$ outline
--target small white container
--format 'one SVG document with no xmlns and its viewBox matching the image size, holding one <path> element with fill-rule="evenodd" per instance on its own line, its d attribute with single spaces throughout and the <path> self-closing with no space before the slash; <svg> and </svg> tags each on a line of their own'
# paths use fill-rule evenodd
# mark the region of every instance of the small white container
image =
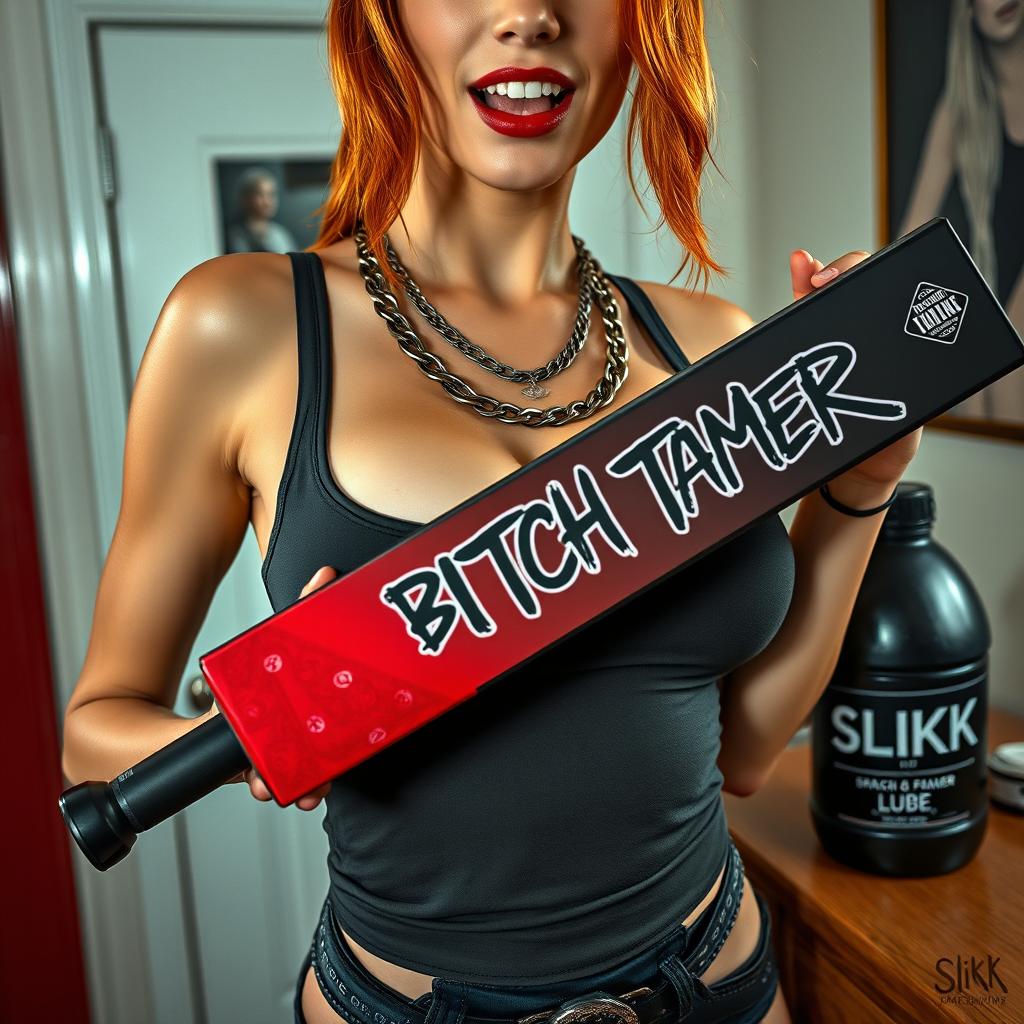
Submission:
<svg viewBox="0 0 1024 1024">
<path fill-rule="evenodd" d="M 989 794 L 991 799 L 1000 805 L 1024 813 L 1024 742 L 1003 743 L 995 748 L 988 757 L 989 779 Z"/>
</svg>

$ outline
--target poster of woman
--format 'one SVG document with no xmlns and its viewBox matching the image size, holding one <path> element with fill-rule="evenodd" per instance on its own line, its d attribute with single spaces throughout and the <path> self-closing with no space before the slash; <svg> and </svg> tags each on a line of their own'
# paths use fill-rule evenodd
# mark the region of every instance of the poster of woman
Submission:
<svg viewBox="0 0 1024 1024">
<path fill-rule="evenodd" d="M 947 217 L 1018 330 L 1024 335 L 1024 0 L 880 0 L 879 25 L 882 130 L 880 139 L 883 224 L 888 242 L 937 215 Z M 1024 440 L 1024 372 L 1017 370 L 952 408 L 939 422 L 953 428 Z"/>
<path fill-rule="evenodd" d="M 284 253 L 305 248 L 315 240 L 317 230 L 315 212 L 325 195 L 330 171 L 330 158 L 280 157 L 245 159 L 234 156 L 214 160 L 213 175 L 224 253 L 263 252 Z"/>
</svg>

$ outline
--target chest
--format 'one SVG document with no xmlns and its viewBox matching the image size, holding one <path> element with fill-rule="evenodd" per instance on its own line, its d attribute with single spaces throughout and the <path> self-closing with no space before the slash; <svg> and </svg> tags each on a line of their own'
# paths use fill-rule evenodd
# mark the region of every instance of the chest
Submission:
<svg viewBox="0 0 1024 1024">
<path fill-rule="evenodd" d="M 245 475 L 253 486 L 252 520 L 262 554 L 266 556 L 277 515 L 281 485 L 299 425 L 296 403 L 306 401 L 303 448 L 295 456 L 313 462 L 328 500 L 386 526 L 410 527 L 431 521 L 638 398 L 676 372 L 676 368 L 648 334 L 621 293 L 615 290 L 628 355 L 626 376 L 609 403 L 563 425 L 531 427 L 480 414 L 421 371 L 366 302 L 339 289 L 329 306 L 329 340 L 322 340 L 320 358 L 296 362 L 294 339 L 282 339 L 281 355 L 249 403 Z M 464 384 L 463 396 L 475 394 L 522 407 L 568 406 L 588 399 L 608 368 L 604 325 L 595 308 L 586 344 L 567 368 L 542 383 L 551 393 L 538 400 L 521 395 L 523 385 L 502 380 L 442 341 L 422 320 L 409 317 L 423 341 Z M 541 333 L 542 321 L 505 324 L 500 318 L 489 323 L 471 317 L 459 319 L 467 337 L 492 338 L 495 351 L 516 352 L 516 368 L 544 366 L 563 342 L 548 323 L 541 340 L 522 340 Z M 566 338 L 573 318 L 566 319 Z"/>
<path fill-rule="evenodd" d="M 432 379 L 418 372 L 389 333 L 374 335 L 372 320 L 343 336 L 336 321 L 317 349 L 300 341 L 300 387 L 264 568 L 264 579 L 276 609 L 289 604 L 320 565 L 331 565 L 343 576 L 396 544 L 416 529 L 640 397 L 677 371 L 630 311 L 622 315 L 631 368 L 611 404 L 560 428 L 527 428 L 482 417 L 453 399 Z M 777 516 L 762 521 L 614 613 L 614 620 L 588 632 L 584 648 L 573 645 L 575 664 L 606 667 L 625 657 L 622 669 L 640 663 L 671 666 L 675 680 L 682 665 L 703 679 L 747 655 L 776 629 L 792 590 L 792 553 L 784 526 Z M 565 405 L 601 375 L 605 353 L 595 345 L 552 381 L 545 405 Z M 482 393 L 488 377 L 479 367 L 470 383 Z M 389 390 L 382 383 L 390 379 L 402 381 Z"/>
</svg>

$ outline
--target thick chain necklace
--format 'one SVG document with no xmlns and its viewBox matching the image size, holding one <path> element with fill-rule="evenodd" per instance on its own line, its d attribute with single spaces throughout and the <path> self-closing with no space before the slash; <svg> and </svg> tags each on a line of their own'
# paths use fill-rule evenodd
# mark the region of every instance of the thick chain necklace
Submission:
<svg viewBox="0 0 1024 1024">
<path fill-rule="evenodd" d="M 458 402 L 468 405 L 482 416 L 529 427 L 557 426 L 586 417 L 611 402 L 628 375 L 628 352 L 617 304 L 600 264 L 586 249 L 582 241 L 573 236 L 581 266 L 581 275 L 586 274 L 588 289 L 597 300 L 602 311 L 607 343 L 606 365 L 602 375 L 585 399 L 573 401 L 568 406 L 553 406 L 546 409 L 525 408 L 478 393 L 466 382 L 451 372 L 439 357 L 426 349 L 412 326 L 400 311 L 396 297 L 388 288 L 377 259 L 369 249 L 365 228 L 358 220 L 354 233 L 361 275 L 375 308 L 404 353 L 410 357 L 427 377 L 438 382 L 447 393 Z M 552 365 L 533 371 L 517 371 L 495 360 L 495 367 L 512 375 L 522 373 L 520 380 L 534 378 Z M 480 348 L 467 341 L 468 345 L 478 350 L 483 360 L 490 359 Z M 396 267 L 396 271 L 415 286 L 408 274 Z M 553 363 L 563 358 L 564 350 Z"/>
<path fill-rule="evenodd" d="M 584 344 L 588 332 L 592 302 L 593 265 L 581 239 L 572 235 L 576 247 L 579 285 L 579 301 L 577 315 L 569 341 L 559 354 L 544 366 L 532 370 L 516 369 L 486 353 L 480 346 L 470 341 L 456 328 L 428 301 L 402 264 L 392 247 L 389 238 L 385 234 L 384 243 L 390 265 L 402 281 L 406 293 L 429 325 L 447 342 L 494 375 L 513 382 L 530 382 L 520 393 L 531 398 L 544 398 L 551 392 L 537 382 L 556 375 L 572 364 Z"/>
</svg>

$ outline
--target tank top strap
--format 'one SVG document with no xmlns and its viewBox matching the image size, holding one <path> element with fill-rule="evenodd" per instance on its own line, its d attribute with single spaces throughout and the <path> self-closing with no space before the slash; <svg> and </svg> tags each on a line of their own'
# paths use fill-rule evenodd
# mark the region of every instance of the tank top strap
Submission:
<svg viewBox="0 0 1024 1024">
<path fill-rule="evenodd" d="M 325 276 L 320 258 L 314 251 L 288 252 L 292 264 L 295 293 L 299 371 L 298 391 L 300 405 L 315 412 L 322 386 L 322 376 L 324 365 L 324 344 L 329 344 L 328 311 Z"/>
<path fill-rule="evenodd" d="M 689 367 L 691 363 L 681 349 L 662 318 L 647 295 L 633 279 L 622 275 L 606 274 L 619 288 L 625 296 L 633 314 L 641 323 L 650 335 L 671 365 L 678 371 Z"/>
<path fill-rule="evenodd" d="M 315 252 L 295 251 L 287 254 L 292 264 L 296 311 L 298 362 L 298 389 L 295 424 L 292 439 L 293 444 L 297 444 L 306 431 L 315 431 L 322 399 L 325 367 L 329 367 L 330 352 L 323 349 L 330 344 L 325 277 L 321 260 Z M 310 436 L 310 451 L 315 456 L 315 436 Z"/>
<path fill-rule="evenodd" d="M 263 567 L 264 580 L 275 549 L 284 515 L 287 496 L 297 476 L 311 477 L 316 473 L 316 430 L 322 385 L 324 319 L 327 312 L 324 277 L 319 258 L 315 252 L 289 251 L 287 255 L 291 263 L 296 314 L 297 370 L 297 392 L 294 418 L 283 470 L 278 487 L 274 522 Z"/>
</svg>

